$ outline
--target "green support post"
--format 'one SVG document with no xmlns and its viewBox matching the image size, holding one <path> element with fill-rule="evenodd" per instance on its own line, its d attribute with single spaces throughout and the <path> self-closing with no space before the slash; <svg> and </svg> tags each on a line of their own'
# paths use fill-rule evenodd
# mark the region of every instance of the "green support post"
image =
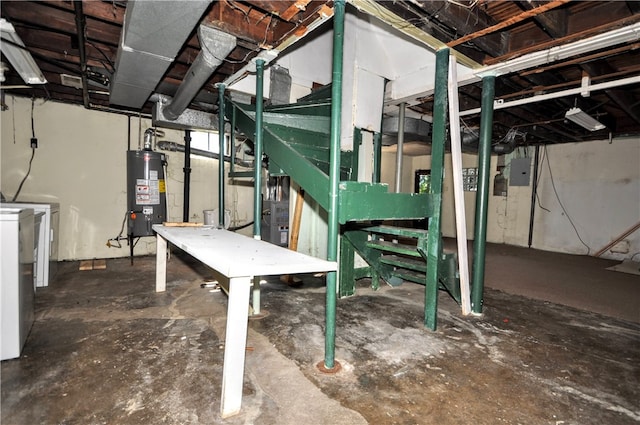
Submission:
<svg viewBox="0 0 640 425">
<path fill-rule="evenodd" d="M 225 185 L 224 149 L 225 135 L 224 131 L 225 123 L 225 102 L 224 100 L 225 84 L 218 84 L 218 98 L 219 102 L 218 119 L 219 145 L 219 219 L 218 223 L 220 228 L 224 228 L 225 197 Z"/>
<path fill-rule="evenodd" d="M 447 94 L 449 49 L 445 48 L 436 52 L 436 62 L 432 136 L 431 169 L 431 188 L 433 211 L 429 221 L 429 230 L 427 238 L 427 267 L 425 291 L 425 314 L 424 323 L 427 328 L 435 331 L 437 324 L 438 290 L 439 266 L 442 251 L 441 228 L 442 196 L 442 191 L 444 168 L 444 153 L 446 138 L 446 128 L 448 99 Z"/>
<path fill-rule="evenodd" d="M 350 296 L 355 294 L 355 255 L 355 250 L 351 243 L 347 239 L 343 234 L 340 238 L 340 257 L 339 261 L 340 271 L 340 276 L 338 289 L 338 293 L 340 297 Z"/>
<path fill-rule="evenodd" d="M 231 147 L 230 152 L 230 166 L 229 177 L 233 177 L 232 176 L 234 172 L 235 158 L 235 144 L 234 146 L 235 140 L 235 106 L 232 106 L 231 109 L 230 138 Z"/>
<path fill-rule="evenodd" d="M 485 256 L 489 191 L 491 142 L 492 136 L 494 95 L 495 89 L 495 76 L 485 76 L 483 80 L 481 107 L 481 116 L 479 150 L 478 183 L 476 198 L 476 209 L 474 235 L 474 245 L 471 302 L 472 312 L 478 314 L 482 313 L 485 266 Z"/>
<path fill-rule="evenodd" d="M 373 183 L 380 183 L 381 175 L 381 162 L 382 140 L 382 132 L 374 133 L 374 155 L 373 162 L 374 160 L 373 169 L 373 174 L 372 179 Z"/>
<path fill-rule="evenodd" d="M 261 239 L 262 196 L 261 190 L 262 184 L 262 166 L 263 144 L 263 83 L 264 63 L 264 59 L 256 59 L 256 100 L 255 115 L 254 160 L 254 238 Z"/>
<path fill-rule="evenodd" d="M 335 0 L 334 5 L 333 51 L 332 80 L 330 154 L 329 190 L 327 261 L 337 261 L 339 223 L 338 222 L 338 189 L 340 174 L 341 113 L 342 109 L 342 83 L 344 38 L 345 0 Z M 335 363 L 335 351 L 337 280 L 336 272 L 328 272 L 326 278 L 326 318 L 325 341 L 325 353 L 324 364 L 321 369 L 334 372 L 340 366 Z"/>
</svg>

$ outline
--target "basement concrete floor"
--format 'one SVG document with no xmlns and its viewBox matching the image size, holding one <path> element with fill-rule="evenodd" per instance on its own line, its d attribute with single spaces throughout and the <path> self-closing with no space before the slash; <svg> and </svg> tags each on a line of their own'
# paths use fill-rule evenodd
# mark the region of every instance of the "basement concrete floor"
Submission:
<svg viewBox="0 0 640 425">
<path fill-rule="evenodd" d="M 200 286 L 213 277 L 211 271 L 192 259 L 173 253 L 168 268 L 168 292 L 154 293 L 155 258 L 136 258 L 132 267 L 127 259 L 107 260 L 107 270 L 78 271 L 79 262 L 61 262 L 58 277 L 50 287 L 37 290 L 36 320 L 20 358 L 1 362 L 1 421 L 2 425 L 63 424 L 296 424 L 568 424 L 640 424 L 640 277 L 603 270 L 616 262 L 495 245 L 488 245 L 486 286 L 483 317 L 464 317 L 446 293 L 440 292 L 439 330 L 433 332 L 423 329 L 423 287 L 409 283 L 372 292 L 366 279 L 360 281 L 357 296 L 338 301 L 336 355 L 343 369 L 335 375 L 322 375 L 315 366 L 324 357 L 324 279 L 303 274 L 301 286 L 289 287 L 274 276 L 264 284 L 262 297 L 266 318 L 250 320 L 242 412 L 233 418 L 221 419 L 219 414 L 226 303 L 226 295 Z"/>
</svg>

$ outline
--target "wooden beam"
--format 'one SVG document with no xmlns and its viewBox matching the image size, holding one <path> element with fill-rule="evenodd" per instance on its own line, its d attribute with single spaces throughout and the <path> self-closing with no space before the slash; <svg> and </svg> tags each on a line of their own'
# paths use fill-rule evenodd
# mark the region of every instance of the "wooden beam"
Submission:
<svg viewBox="0 0 640 425">
<path fill-rule="evenodd" d="M 472 10 L 461 7 L 449 2 L 434 1 L 428 0 L 422 0 L 418 2 L 421 10 L 427 14 L 427 18 L 419 15 L 414 18 L 428 22 L 431 18 L 449 27 L 458 34 L 467 34 L 475 32 L 480 28 L 491 26 L 496 24 L 495 20 L 480 8 L 476 8 Z M 497 34 L 493 34 L 480 40 L 475 40 L 474 44 L 485 52 L 491 56 L 499 56 L 505 53 L 508 42 L 508 36 L 504 36 Z M 443 38 L 443 33 L 435 34 L 431 34 L 445 41 L 451 38 L 449 37 Z M 391 4 L 382 3 L 386 8 L 391 8 Z"/>
<path fill-rule="evenodd" d="M 454 47 L 466 42 L 501 30 L 532 17 L 568 3 L 570 0 L 556 0 L 547 3 L 534 9 L 520 13 L 495 25 L 488 27 L 447 43 L 447 46 Z"/>
<path fill-rule="evenodd" d="M 604 90 L 607 96 L 619 106 L 621 110 L 637 123 L 640 124 L 640 105 L 632 94 L 626 90 L 618 88 L 613 88 Z M 609 63 L 602 61 L 585 63 L 580 66 L 590 75 L 595 76 L 612 73 L 616 71 Z"/>
<path fill-rule="evenodd" d="M 511 52 L 503 56 L 486 60 L 484 65 L 491 65 L 502 62 L 534 52 L 544 50 L 586 38 L 618 28 L 620 28 L 640 21 L 640 14 L 627 17 L 579 32 L 571 34 L 565 37 L 560 38 L 544 43 L 537 44 L 528 48 L 522 49 L 515 52 Z"/>
<path fill-rule="evenodd" d="M 301 11 L 306 9 L 306 7 L 310 2 L 312 0 L 298 0 L 293 4 L 286 10 L 281 14 L 281 18 L 287 21 L 289 21 Z"/>
<path fill-rule="evenodd" d="M 568 18 L 569 16 L 568 11 L 565 7 L 564 9 L 555 9 L 543 14 L 539 14 L 533 17 L 533 20 L 539 25 L 541 29 L 554 38 L 563 37 L 567 35 L 568 27 Z M 532 10 L 538 7 L 545 5 L 545 2 L 539 1 L 518 1 L 517 4 L 521 9 L 525 11 Z"/>
</svg>

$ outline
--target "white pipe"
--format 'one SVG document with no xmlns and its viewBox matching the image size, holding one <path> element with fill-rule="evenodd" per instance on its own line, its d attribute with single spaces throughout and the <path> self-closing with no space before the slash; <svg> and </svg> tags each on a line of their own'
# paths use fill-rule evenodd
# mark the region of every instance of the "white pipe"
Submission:
<svg viewBox="0 0 640 425">
<path fill-rule="evenodd" d="M 463 187 L 462 164 L 461 135 L 460 128 L 458 92 L 458 88 L 456 80 L 456 58 L 450 55 L 449 64 L 449 80 L 448 84 L 449 106 L 449 115 L 451 142 L 451 147 L 454 189 L 457 245 L 458 251 L 458 261 L 459 277 L 461 293 L 461 306 L 462 314 L 466 316 L 471 313 L 470 283 L 467 246 L 467 237 L 466 218 Z"/>
<path fill-rule="evenodd" d="M 569 89 L 557 92 L 540 95 L 536 95 L 526 98 L 505 102 L 499 99 L 494 101 L 494 110 L 501 109 L 538 102 L 551 99 L 582 93 L 585 89 L 589 91 L 595 91 L 632 84 L 640 82 L 640 76 L 635 76 L 613 81 L 612 81 Z M 468 110 L 459 113 L 460 117 L 481 113 L 481 107 Z"/>
<path fill-rule="evenodd" d="M 399 107 L 398 135 L 397 137 L 396 162 L 395 187 L 395 192 L 400 194 L 401 190 L 401 185 L 403 162 L 403 146 L 404 142 L 405 122 L 405 116 L 406 104 L 402 102 Z"/>
<path fill-rule="evenodd" d="M 535 52 L 497 64 L 487 66 L 479 70 L 474 70 L 474 74 L 481 78 L 487 75 L 499 75 L 511 73 L 562 60 L 605 48 L 615 45 L 640 40 L 640 22 L 631 25 L 570 43 Z"/>
</svg>

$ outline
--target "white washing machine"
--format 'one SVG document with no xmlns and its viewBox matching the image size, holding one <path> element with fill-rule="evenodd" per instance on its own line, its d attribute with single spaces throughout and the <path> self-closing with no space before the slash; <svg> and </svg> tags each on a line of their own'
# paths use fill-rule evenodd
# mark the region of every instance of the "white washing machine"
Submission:
<svg viewBox="0 0 640 425">
<path fill-rule="evenodd" d="M 37 252 L 35 276 L 35 287 L 47 287 L 53 280 L 57 272 L 58 258 L 59 222 L 60 208 L 59 203 L 18 202 L 16 203 L 1 203 L 0 207 L 19 208 L 29 208 L 34 210 L 34 213 L 44 213 L 36 236 L 37 242 Z"/>
<path fill-rule="evenodd" d="M 19 357 L 34 320 L 34 304 L 35 300 L 34 281 L 34 213 L 32 209 L 8 208 L 1 207 L 0 212 L 0 360 L 4 360 Z"/>
</svg>

